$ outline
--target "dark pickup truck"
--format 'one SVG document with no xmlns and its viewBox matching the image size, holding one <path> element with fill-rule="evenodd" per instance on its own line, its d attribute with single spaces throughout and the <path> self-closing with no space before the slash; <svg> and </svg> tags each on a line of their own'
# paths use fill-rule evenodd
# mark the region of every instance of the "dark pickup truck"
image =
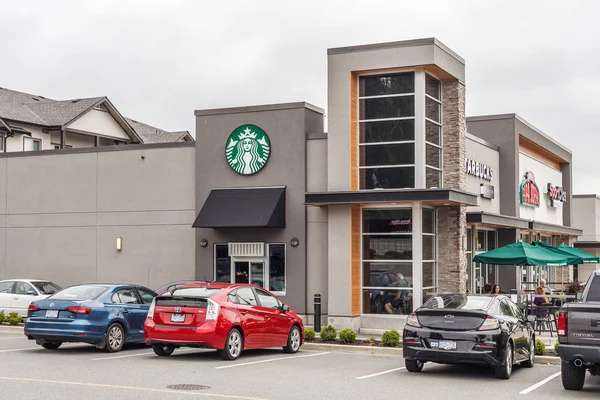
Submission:
<svg viewBox="0 0 600 400">
<path fill-rule="evenodd" d="M 568 390 L 582 390 L 585 380 L 586 370 L 593 375 L 600 375 L 600 271 L 594 271 L 589 278 L 582 294 L 578 294 L 578 301 L 567 303 L 560 309 L 557 326 L 559 339 L 558 352 L 561 359 L 561 373 L 563 387 Z"/>
</svg>

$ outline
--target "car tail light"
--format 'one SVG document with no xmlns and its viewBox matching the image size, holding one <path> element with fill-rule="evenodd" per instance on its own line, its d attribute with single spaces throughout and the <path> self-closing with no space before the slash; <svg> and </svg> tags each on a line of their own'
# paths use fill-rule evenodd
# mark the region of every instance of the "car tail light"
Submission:
<svg viewBox="0 0 600 400">
<path fill-rule="evenodd" d="M 206 320 L 211 320 L 216 321 L 219 313 L 220 307 L 217 303 L 210 299 L 208 299 L 208 304 L 205 321 Z"/>
<path fill-rule="evenodd" d="M 500 327 L 499 320 L 490 316 L 488 316 L 478 330 L 482 331 L 485 330 L 492 330 L 497 329 Z"/>
<path fill-rule="evenodd" d="M 567 336 L 567 327 L 568 329 L 567 322 L 567 312 L 559 312 L 558 320 L 557 322 L 557 326 L 558 336 L 563 336 L 563 337 Z"/>
<path fill-rule="evenodd" d="M 421 325 L 418 320 L 416 313 L 412 313 L 407 319 L 406 324 L 407 325 L 415 327 L 421 327 Z"/>
<path fill-rule="evenodd" d="M 147 315 L 147 319 L 153 319 L 153 316 L 155 308 L 155 300 L 154 298 L 149 308 Z"/>
<path fill-rule="evenodd" d="M 91 312 L 91 308 L 83 306 L 69 306 L 68 308 L 67 306 L 67 311 L 71 312 L 75 314 L 85 315 L 89 315 Z"/>
<path fill-rule="evenodd" d="M 31 312 L 39 310 L 39 307 L 38 306 L 34 304 L 30 304 L 28 308 L 28 312 Z"/>
</svg>

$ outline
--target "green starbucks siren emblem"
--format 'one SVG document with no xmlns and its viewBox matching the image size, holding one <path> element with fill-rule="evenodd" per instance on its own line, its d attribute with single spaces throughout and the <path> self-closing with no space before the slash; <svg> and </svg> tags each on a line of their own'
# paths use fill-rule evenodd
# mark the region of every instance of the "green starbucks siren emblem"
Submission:
<svg viewBox="0 0 600 400">
<path fill-rule="evenodd" d="M 266 133 L 260 128 L 254 125 L 242 125 L 234 130 L 228 138 L 226 149 L 226 159 L 231 168 L 242 175 L 251 175 L 256 173 L 262 169 L 268 160 L 270 153 L 270 141 Z"/>
</svg>

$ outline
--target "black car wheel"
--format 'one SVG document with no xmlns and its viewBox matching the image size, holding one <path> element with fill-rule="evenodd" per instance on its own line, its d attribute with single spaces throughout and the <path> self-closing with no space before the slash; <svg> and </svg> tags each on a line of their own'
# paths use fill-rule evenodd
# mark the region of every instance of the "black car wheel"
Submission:
<svg viewBox="0 0 600 400">
<path fill-rule="evenodd" d="M 585 377 L 586 371 L 585 367 L 576 367 L 573 362 L 561 361 L 561 374 L 562 382 L 564 389 L 569 390 L 580 390 L 583 388 L 585 381 Z"/>
<path fill-rule="evenodd" d="M 495 370 L 495 374 L 496 378 L 501 379 L 509 379 L 511 375 L 512 371 L 514 355 L 513 354 L 513 349 L 511 343 L 507 343 L 504 355 L 504 361 L 501 365 L 497 365 Z"/>
<path fill-rule="evenodd" d="M 528 360 L 521 363 L 522 367 L 530 368 L 534 366 L 535 358 L 535 337 L 532 337 L 530 341 L 531 341 L 530 347 L 529 352 L 530 350 L 529 358 Z"/>
<path fill-rule="evenodd" d="M 42 344 L 42 346 L 43 348 L 51 350 L 55 350 L 59 348 L 62 344 L 62 342 L 46 342 Z"/>
<path fill-rule="evenodd" d="M 297 352 L 299 350 L 301 343 L 301 334 L 300 330 L 298 326 L 294 325 L 289 332 L 287 345 L 283 347 L 284 352 L 292 354 Z"/>
<path fill-rule="evenodd" d="M 225 347 L 220 353 L 221 357 L 226 360 L 233 360 L 237 359 L 240 355 L 242 351 L 243 347 L 243 340 L 241 332 L 237 328 L 233 328 L 229 333 L 226 340 Z"/>
<path fill-rule="evenodd" d="M 118 323 L 112 323 L 109 327 L 106 334 L 105 344 L 104 351 L 111 353 L 118 352 L 122 349 L 125 342 L 125 332 L 123 327 Z"/>
<path fill-rule="evenodd" d="M 154 352 L 156 355 L 164 357 L 169 356 L 173 353 L 175 348 L 173 346 L 165 345 L 153 345 L 152 348 Z"/>
<path fill-rule="evenodd" d="M 421 372 L 423 368 L 424 364 L 424 362 L 419 360 L 415 360 L 405 359 L 405 366 L 408 372 Z"/>
</svg>

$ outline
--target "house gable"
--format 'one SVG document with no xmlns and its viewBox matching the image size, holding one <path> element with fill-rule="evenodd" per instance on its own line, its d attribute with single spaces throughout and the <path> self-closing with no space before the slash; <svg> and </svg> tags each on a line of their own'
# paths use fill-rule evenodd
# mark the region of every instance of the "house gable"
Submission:
<svg viewBox="0 0 600 400">
<path fill-rule="evenodd" d="M 89 110 L 77 119 L 66 126 L 66 129 L 76 131 L 82 133 L 88 133 L 108 138 L 129 141 L 134 140 L 123 128 L 111 114 L 102 104 Z"/>
</svg>

